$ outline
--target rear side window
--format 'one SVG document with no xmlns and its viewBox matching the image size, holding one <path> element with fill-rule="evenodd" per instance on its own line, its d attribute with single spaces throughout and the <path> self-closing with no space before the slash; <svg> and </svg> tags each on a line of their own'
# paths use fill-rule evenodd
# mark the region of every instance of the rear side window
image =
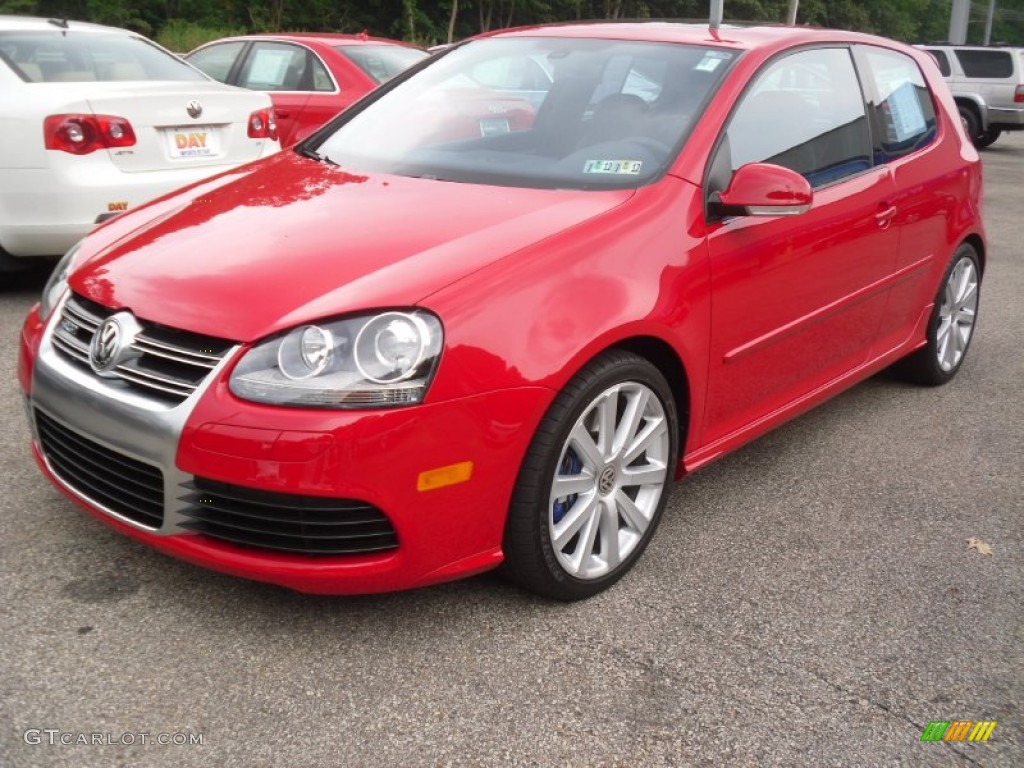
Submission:
<svg viewBox="0 0 1024 768">
<path fill-rule="evenodd" d="M 849 51 L 843 47 L 802 51 L 776 61 L 762 71 L 739 105 L 730 123 L 723 151 L 731 152 L 731 167 L 733 171 L 748 163 L 765 162 L 782 166 L 800 173 L 816 188 L 868 169 L 871 164 L 870 138 L 862 92 Z"/>
<path fill-rule="evenodd" d="M 188 62 L 216 80 L 223 82 L 227 82 L 230 71 L 245 43 L 238 41 L 208 46 L 191 54 L 185 58 Z"/>
<path fill-rule="evenodd" d="M 416 48 L 394 45 L 347 45 L 337 47 L 337 50 L 350 60 L 377 83 L 384 83 L 428 56 L 426 52 Z"/>
<path fill-rule="evenodd" d="M 25 32 L 0 32 L 0 47 L 9 66 L 25 81 L 31 83 L 54 82 L 74 82 L 163 81 L 202 81 L 205 77 L 179 59 L 142 38 L 123 35 L 54 30 Z"/>
<path fill-rule="evenodd" d="M 335 91 L 335 85 L 324 64 L 317 57 L 311 54 L 310 59 L 312 70 L 312 90 L 319 92 L 331 92 Z"/>
<path fill-rule="evenodd" d="M 963 69 L 966 76 L 980 78 L 1008 78 L 1012 77 L 1014 69 L 1011 55 L 1008 51 L 958 50 L 955 53 Z"/>
<path fill-rule="evenodd" d="M 939 66 L 940 72 L 944 77 L 949 77 L 951 74 L 951 68 L 949 60 L 945 52 L 940 50 L 927 49 L 927 52 L 933 56 Z"/>
<path fill-rule="evenodd" d="M 903 156 L 930 143 L 934 139 L 936 131 L 936 116 L 931 96 L 919 67 L 913 59 L 901 53 L 877 48 L 863 47 L 865 57 L 878 101 L 872 105 L 873 123 L 875 127 L 875 153 L 877 162 L 886 162 Z"/>
</svg>

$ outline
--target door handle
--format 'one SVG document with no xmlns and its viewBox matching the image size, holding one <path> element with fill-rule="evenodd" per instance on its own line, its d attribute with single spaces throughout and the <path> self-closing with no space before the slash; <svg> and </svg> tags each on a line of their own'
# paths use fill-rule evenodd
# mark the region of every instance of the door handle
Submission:
<svg viewBox="0 0 1024 768">
<path fill-rule="evenodd" d="M 898 211 L 896 207 L 891 205 L 887 205 L 881 208 L 875 215 L 876 220 L 883 229 L 888 227 L 896 215 Z"/>
<path fill-rule="evenodd" d="M 286 119 L 291 117 L 291 112 L 288 110 L 275 109 L 275 113 L 276 117 L 282 118 L 286 118 Z"/>
</svg>

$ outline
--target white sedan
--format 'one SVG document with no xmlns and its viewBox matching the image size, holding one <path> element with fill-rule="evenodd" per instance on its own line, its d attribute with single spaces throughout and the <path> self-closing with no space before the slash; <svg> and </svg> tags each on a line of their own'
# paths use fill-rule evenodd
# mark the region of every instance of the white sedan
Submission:
<svg viewBox="0 0 1024 768">
<path fill-rule="evenodd" d="M 61 255 L 102 220 L 177 188 L 280 150 L 273 110 L 268 95 L 232 87 L 214 81 L 147 39 L 125 30 L 84 23 L 6 16 L 0 18 L 0 272 L 24 266 L 27 257 Z"/>
</svg>

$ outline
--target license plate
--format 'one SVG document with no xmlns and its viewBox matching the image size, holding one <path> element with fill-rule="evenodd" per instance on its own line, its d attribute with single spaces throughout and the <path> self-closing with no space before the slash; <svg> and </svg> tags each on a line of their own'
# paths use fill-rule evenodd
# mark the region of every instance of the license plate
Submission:
<svg viewBox="0 0 1024 768">
<path fill-rule="evenodd" d="M 482 137 L 492 136 L 506 134 L 510 132 L 510 126 L 507 118 L 483 118 L 479 120 L 479 124 Z"/>
<path fill-rule="evenodd" d="M 215 129 L 210 126 L 189 126 L 166 129 L 165 134 L 170 157 L 174 159 L 208 157 L 219 155 L 219 148 Z"/>
</svg>

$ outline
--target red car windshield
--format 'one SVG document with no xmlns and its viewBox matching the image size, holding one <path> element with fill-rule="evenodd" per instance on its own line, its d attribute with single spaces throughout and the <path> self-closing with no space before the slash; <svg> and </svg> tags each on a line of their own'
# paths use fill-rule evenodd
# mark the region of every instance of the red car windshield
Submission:
<svg viewBox="0 0 1024 768">
<path fill-rule="evenodd" d="M 630 188 L 654 181 L 667 168 L 736 56 L 735 52 L 704 46 L 594 39 L 508 38 L 475 41 L 456 47 L 367 106 L 340 117 L 333 131 L 304 149 L 314 149 L 324 158 L 354 172 L 371 171 L 463 182 L 549 188 Z"/>
</svg>

